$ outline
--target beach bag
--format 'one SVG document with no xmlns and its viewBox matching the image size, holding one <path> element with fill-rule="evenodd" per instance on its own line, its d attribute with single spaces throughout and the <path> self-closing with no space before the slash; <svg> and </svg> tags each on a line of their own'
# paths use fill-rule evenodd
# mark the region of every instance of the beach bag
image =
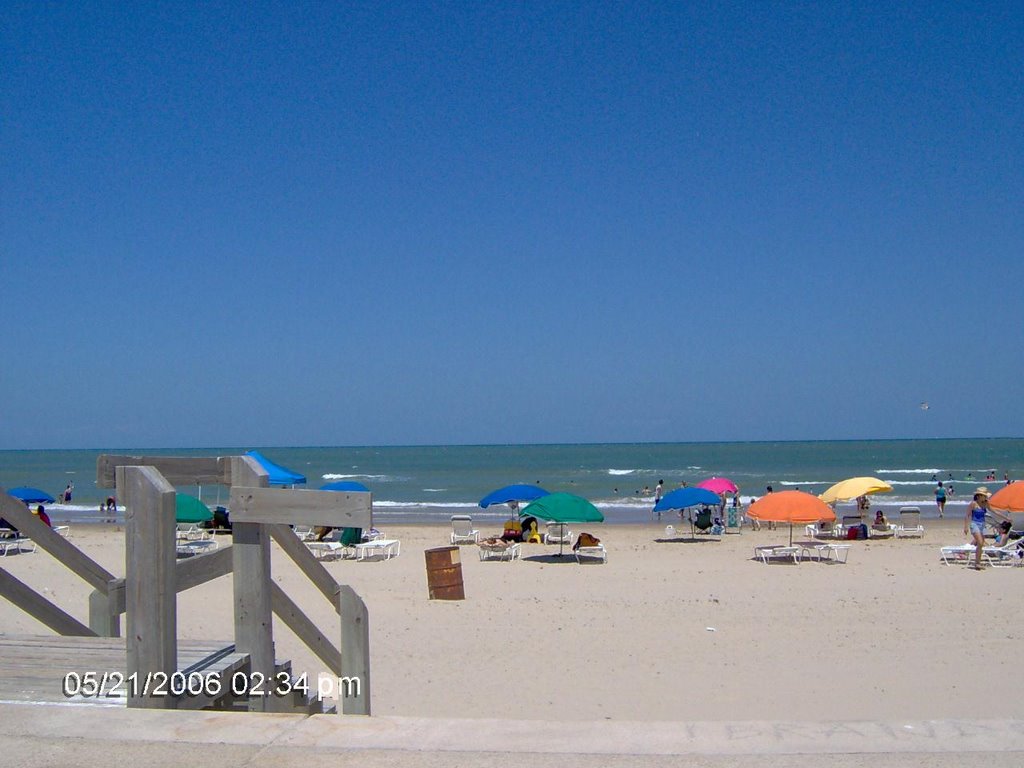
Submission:
<svg viewBox="0 0 1024 768">
<path fill-rule="evenodd" d="M 859 532 L 860 534 L 859 526 L 854 526 L 847 529 L 846 534 L 846 540 L 855 540 L 859 538 Z"/>
</svg>

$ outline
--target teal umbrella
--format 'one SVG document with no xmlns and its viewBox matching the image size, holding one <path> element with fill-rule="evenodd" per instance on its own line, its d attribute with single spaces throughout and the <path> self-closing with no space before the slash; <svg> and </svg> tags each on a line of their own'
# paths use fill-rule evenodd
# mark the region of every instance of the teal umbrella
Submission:
<svg viewBox="0 0 1024 768">
<path fill-rule="evenodd" d="M 603 522 L 604 518 L 602 513 L 589 501 L 581 497 L 566 493 L 554 493 L 542 497 L 532 502 L 521 511 L 521 516 L 525 517 L 530 515 L 553 522 L 566 523 Z M 558 555 L 562 554 L 562 544 Z"/>
<path fill-rule="evenodd" d="M 205 522 L 213 519 L 213 513 L 201 500 L 194 496 L 177 492 L 176 497 L 176 523 L 196 523 Z"/>
</svg>

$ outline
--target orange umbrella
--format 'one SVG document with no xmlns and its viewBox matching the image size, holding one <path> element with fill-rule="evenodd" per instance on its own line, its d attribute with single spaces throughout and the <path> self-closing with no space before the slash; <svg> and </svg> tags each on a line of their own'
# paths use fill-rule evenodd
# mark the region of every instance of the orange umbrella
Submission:
<svg viewBox="0 0 1024 768">
<path fill-rule="evenodd" d="M 990 507 L 997 510 L 1015 512 L 1024 512 L 1024 482 L 1018 481 L 1005 486 L 990 497 L 989 502 Z"/>
<path fill-rule="evenodd" d="M 748 516 L 757 520 L 790 523 L 790 544 L 792 544 L 792 527 L 794 523 L 807 524 L 819 521 L 833 521 L 837 518 L 832 508 L 817 497 L 803 491 L 789 490 L 765 495 L 751 505 L 747 512 Z"/>
</svg>

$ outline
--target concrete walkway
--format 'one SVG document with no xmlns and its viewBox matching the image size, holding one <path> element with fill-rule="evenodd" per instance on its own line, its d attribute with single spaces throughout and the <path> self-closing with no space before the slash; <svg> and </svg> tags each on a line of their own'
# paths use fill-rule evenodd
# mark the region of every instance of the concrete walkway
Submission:
<svg viewBox="0 0 1024 768">
<path fill-rule="evenodd" d="M 0 766 L 144 765 L 148 768 L 196 764 L 203 768 L 266 765 L 282 768 L 294 766 L 496 766 L 523 765 L 565 768 L 626 765 L 657 766 L 679 765 L 683 755 L 687 766 L 822 766 L 1018 766 L 1024 762 L 1024 720 L 959 720 L 884 722 L 676 722 L 447 720 L 419 718 L 315 716 L 204 712 L 175 712 L 82 706 L 0 704 Z"/>
</svg>

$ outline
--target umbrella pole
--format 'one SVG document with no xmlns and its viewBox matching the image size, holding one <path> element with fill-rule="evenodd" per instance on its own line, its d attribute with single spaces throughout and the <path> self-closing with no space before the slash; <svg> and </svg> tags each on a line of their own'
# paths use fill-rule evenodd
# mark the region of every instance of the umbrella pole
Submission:
<svg viewBox="0 0 1024 768">
<path fill-rule="evenodd" d="M 793 543 L 793 524 L 791 520 L 790 525 L 790 526 L 789 546 L 792 547 Z"/>
</svg>

